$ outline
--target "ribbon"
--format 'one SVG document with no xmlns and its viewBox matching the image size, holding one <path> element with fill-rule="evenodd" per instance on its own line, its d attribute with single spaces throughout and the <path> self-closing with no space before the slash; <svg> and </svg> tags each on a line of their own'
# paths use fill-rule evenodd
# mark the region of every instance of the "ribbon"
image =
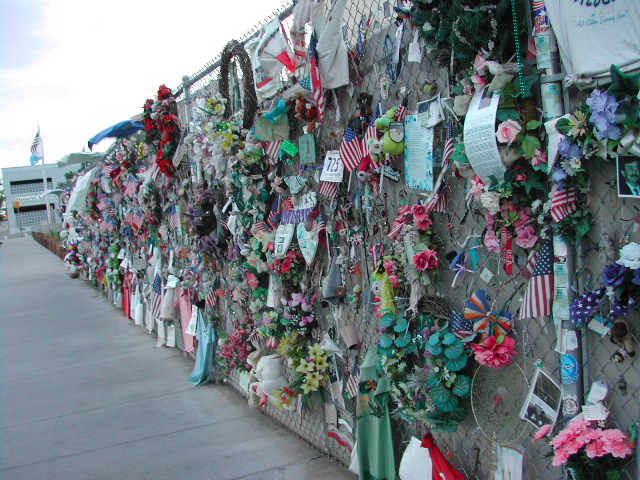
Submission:
<svg viewBox="0 0 640 480">
<path fill-rule="evenodd" d="M 466 257 L 464 251 L 459 252 L 451 263 L 450 269 L 455 273 L 453 280 L 451 284 L 451 288 L 454 288 L 460 276 L 465 272 L 472 273 L 476 273 L 476 271 L 466 267 Z"/>
<path fill-rule="evenodd" d="M 503 268 L 507 275 L 513 275 L 513 237 L 511 233 L 507 230 L 506 226 L 502 226 L 501 239 L 504 247 L 503 252 Z"/>
</svg>

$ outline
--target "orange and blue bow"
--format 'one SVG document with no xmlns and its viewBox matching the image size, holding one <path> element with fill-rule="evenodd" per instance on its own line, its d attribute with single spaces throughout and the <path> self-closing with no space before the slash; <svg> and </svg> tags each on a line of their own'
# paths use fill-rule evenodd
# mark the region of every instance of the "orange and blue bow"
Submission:
<svg viewBox="0 0 640 480">
<path fill-rule="evenodd" d="M 465 305 L 464 315 L 465 319 L 473 322 L 473 331 L 480 333 L 483 339 L 489 336 L 494 335 L 498 336 L 508 333 L 511 329 L 511 314 L 502 310 L 495 312 L 491 311 L 490 303 L 484 290 L 478 289 L 467 301 Z"/>
</svg>

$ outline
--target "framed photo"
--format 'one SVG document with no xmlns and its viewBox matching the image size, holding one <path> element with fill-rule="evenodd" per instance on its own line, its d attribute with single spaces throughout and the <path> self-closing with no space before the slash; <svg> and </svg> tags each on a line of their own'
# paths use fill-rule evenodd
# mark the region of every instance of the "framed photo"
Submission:
<svg viewBox="0 0 640 480">
<path fill-rule="evenodd" d="M 547 374 L 538 368 L 531 383 L 530 389 L 520 413 L 520 417 L 534 425 L 537 429 L 547 424 L 554 424 L 560 411 L 562 398 L 562 392 L 560 386 Z"/>
<path fill-rule="evenodd" d="M 634 156 L 617 156 L 617 174 L 618 196 L 623 197 L 640 198 L 640 157 Z"/>
</svg>

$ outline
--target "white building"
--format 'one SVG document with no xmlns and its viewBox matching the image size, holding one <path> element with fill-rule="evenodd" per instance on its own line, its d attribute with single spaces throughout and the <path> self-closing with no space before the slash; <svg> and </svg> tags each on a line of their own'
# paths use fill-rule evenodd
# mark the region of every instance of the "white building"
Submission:
<svg viewBox="0 0 640 480">
<path fill-rule="evenodd" d="M 44 190 L 42 166 L 38 164 L 34 166 L 3 168 L 2 173 L 8 218 L 10 235 L 24 231 L 29 231 L 34 227 L 48 224 L 46 205 L 45 199 L 41 197 Z M 65 173 L 77 170 L 78 165 L 60 167 L 56 164 L 45 164 L 47 183 L 46 189 L 53 189 L 60 183 L 65 182 Z M 48 202 L 50 206 L 52 224 L 61 223 L 60 214 L 59 197 L 55 195 L 48 195 Z M 13 208 L 19 204 L 19 208 Z"/>
</svg>

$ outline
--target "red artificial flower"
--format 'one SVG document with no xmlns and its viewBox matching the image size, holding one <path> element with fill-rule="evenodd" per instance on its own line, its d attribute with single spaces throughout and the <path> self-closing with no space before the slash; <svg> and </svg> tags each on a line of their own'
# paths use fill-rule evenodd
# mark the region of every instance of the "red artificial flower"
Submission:
<svg viewBox="0 0 640 480">
<path fill-rule="evenodd" d="M 500 368 L 511 364 L 516 353 L 516 342 L 513 338 L 502 335 L 498 337 L 493 335 L 488 337 L 483 343 L 477 344 L 473 344 L 472 347 L 476 361 L 482 365 L 494 368 Z"/>
</svg>

